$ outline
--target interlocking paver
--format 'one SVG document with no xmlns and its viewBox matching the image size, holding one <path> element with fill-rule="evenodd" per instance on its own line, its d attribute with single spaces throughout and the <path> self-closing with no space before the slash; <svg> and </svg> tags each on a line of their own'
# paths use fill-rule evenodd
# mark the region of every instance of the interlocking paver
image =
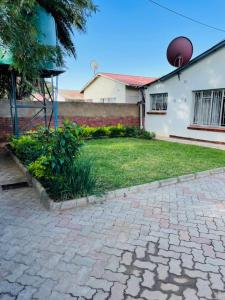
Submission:
<svg viewBox="0 0 225 300">
<path fill-rule="evenodd" d="M 125 198 L 121 194 L 104 203 L 72 210 L 48 212 L 39 203 L 37 195 L 32 187 L 0 192 L 0 299 L 10 300 L 14 299 L 83 300 L 89 299 L 98 300 L 110 299 L 123 300 L 139 299 L 186 300 L 225 299 L 224 285 L 225 281 L 225 173 L 204 176 L 194 180 L 150 190 L 143 188 L 139 191 L 128 193 Z M 10 159 L 0 157 L 0 183 L 24 179 L 23 176 Z"/>
<path fill-rule="evenodd" d="M 135 276 L 131 276 L 127 283 L 127 287 L 126 292 L 127 294 L 135 297 L 137 296 L 140 290 L 140 286 L 141 278 L 139 278 Z"/>
</svg>

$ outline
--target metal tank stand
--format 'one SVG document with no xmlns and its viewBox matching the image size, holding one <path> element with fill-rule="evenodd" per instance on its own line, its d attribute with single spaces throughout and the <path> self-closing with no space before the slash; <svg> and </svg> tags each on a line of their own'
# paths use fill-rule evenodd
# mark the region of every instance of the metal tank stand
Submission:
<svg viewBox="0 0 225 300">
<path fill-rule="evenodd" d="M 44 77 L 39 79 L 37 83 L 31 87 L 32 91 L 30 97 L 31 101 L 22 101 L 18 99 L 17 94 L 17 75 L 11 71 L 9 81 L 10 79 L 10 89 L 9 93 L 10 107 L 12 128 L 13 134 L 17 137 L 24 134 L 28 131 L 36 128 L 37 126 L 42 125 L 49 129 L 53 120 L 54 120 L 54 128 L 57 130 L 58 126 L 58 75 L 50 77 L 52 81 L 48 81 Z M 30 113 L 28 109 L 33 109 L 35 112 L 31 115 L 27 115 Z M 21 122 L 25 117 L 26 124 L 21 124 Z M 35 125 L 35 121 L 41 117 L 36 124 Z"/>
</svg>

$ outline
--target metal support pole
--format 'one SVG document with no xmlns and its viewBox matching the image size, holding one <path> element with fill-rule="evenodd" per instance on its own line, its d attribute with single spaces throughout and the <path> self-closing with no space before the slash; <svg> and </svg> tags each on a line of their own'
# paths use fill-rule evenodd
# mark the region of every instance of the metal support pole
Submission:
<svg viewBox="0 0 225 300">
<path fill-rule="evenodd" d="M 43 99 L 43 103 L 44 119 L 46 129 L 48 125 L 47 122 L 47 115 L 46 100 L 45 86 L 45 82 L 44 79 L 40 79 L 41 91 Z"/>
<path fill-rule="evenodd" d="M 54 127 L 56 131 L 58 128 L 58 76 L 56 76 L 56 86 L 54 96 L 53 106 L 54 122 Z"/>
<path fill-rule="evenodd" d="M 17 137 L 19 137 L 19 131 L 18 114 L 17 107 L 16 90 L 16 74 L 13 72 L 11 72 L 11 88 L 10 103 L 11 109 L 10 107 L 11 112 L 12 122 L 13 130 L 13 134 Z"/>
</svg>

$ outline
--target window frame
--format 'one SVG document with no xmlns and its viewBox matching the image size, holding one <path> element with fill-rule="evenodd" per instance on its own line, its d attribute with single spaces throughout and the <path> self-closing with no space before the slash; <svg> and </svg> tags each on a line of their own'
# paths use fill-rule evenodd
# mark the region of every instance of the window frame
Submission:
<svg viewBox="0 0 225 300">
<path fill-rule="evenodd" d="M 160 113 L 158 114 L 163 113 L 165 114 L 167 112 L 168 108 L 168 93 L 166 92 L 162 92 L 164 93 L 150 93 L 149 95 L 150 99 L 150 103 L 149 112 L 152 113 L 157 113 L 155 114 Z M 156 100 L 155 103 L 155 108 L 153 108 L 153 103 L 154 97 L 158 97 L 156 96 L 162 96 L 166 98 L 161 100 L 162 101 L 161 105 L 163 106 L 166 105 L 166 108 L 164 109 L 157 109 L 157 99 L 154 100 Z"/>
<path fill-rule="evenodd" d="M 213 89 L 195 90 L 192 93 L 193 97 L 192 108 L 192 114 L 191 125 L 196 126 L 206 127 L 208 128 L 212 127 L 217 128 L 225 128 L 225 88 L 220 88 L 216 89 L 217 88 Z M 209 124 L 204 124 L 203 119 L 203 115 L 200 116 L 201 120 L 200 122 L 195 121 L 195 118 L 197 118 L 196 111 L 196 95 L 198 92 L 201 96 L 199 101 L 201 102 L 200 105 L 200 111 L 202 114 L 203 108 L 202 109 L 203 106 L 202 101 L 210 97 L 203 96 L 205 95 L 203 94 L 208 92 L 212 93 L 211 94 L 210 98 L 210 102 L 209 117 L 208 115 L 209 120 Z M 219 117 L 219 125 L 215 124 L 214 125 L 212 121 L 213 103 L 214 99 L 214 95 L 215 91 L 217 93 L 221 92 L 222 93 L 221 98 L 220 110 Z"/>
</svg>

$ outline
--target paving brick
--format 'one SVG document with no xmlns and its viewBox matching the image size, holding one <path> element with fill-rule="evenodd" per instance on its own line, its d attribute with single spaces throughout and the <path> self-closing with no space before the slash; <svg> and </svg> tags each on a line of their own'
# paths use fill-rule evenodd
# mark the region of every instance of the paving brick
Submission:
<svg viewBox="0 0 225 300">
<path fill-rule="evenodd" d="M 100 291 L 99 291 L 94 295 L 93 300 L 104 300 L 108 299 L 109 295 L 108 293 Z M 110 297 L 109 299 L 111 299 Z"/>
<path fill-rule="evenodd" d="M 112 282 L 116 282 L 114 281 L 119 282 L 125 284 L 128 279 L 128 275 L 125 275 L 121 273 L 117 273 L 107 270 L 106 270 L 103 275 L 102 278 L 106 280 Z"/>
<path fill-rule="evenodd" d="M 191 278 L 198 278 L 207 279 L 208 275 L 208 273 L 197 270 L 191 270 L 185 269 L 184 271 L 186 275 L 190 277 Z"/>
<path fill-rule="evenodd" d="M 132 253 L 130 252 L 125 252 L 122 257 L 121 263 L 126 265 L 130 265 L 132 261 Z"/>
<path fill-rule="evenodd" d="M 131 276 L 129 280 L 127 282 L 127 286 L 126 293 L 129 295 L 136 297 L 138 294 L 140 290 L 140 286 L 141 278 L 138 278 L 134 276 Z"/>
<path fill-rule="evenodd" d="M 148 261 L 147 262 L 145 261 L 135 260 L 133 264 L 135 266 L 142 269 L 147 269 L 151 271 L 152 271 L 156 268 L 156 264 L 152 263 Z"/>
<path fill-rule="evenodd" d="M 209 276 L 212 288 L 212 289 L 224 291 L 224 283 L 222 279 L 222 276 L 220 274 L 210 273 L 210 275 Z"/>
<path fill-rule="evenodd" d="M 169 273 L 168 275 L 169 267 L 161 264 L 159 264 L 157 268 L 158 279 L 159 278 L 161 280 L 166 280 L 169 275 Z"/>
<path fill-rule="evenodd" d="M 145 270 L 143 275 L 143 279 L 142 286 L 146 287 L 151 289 L 154 285 L 155 283 L 155 273 L 151 272 L 147 270 Z"/>
<path fill-rule="evenodd" d="M 182 266 L 186 268 L 192 269 L 194 264 L 193 260 L 193 256 L 185 253 L 182 253 L 181 256 Z"/>
<path fill-rule="evenodd" d="M 210 289 L 210 285 L 209 281 L 200 279 L 197 279 L 197 283 L 196 284 L 198 291 L 198 296 L 201 297 L 205 297 L 211 299 L 212 297 L 212 290 Z"/>
<path fill-rule="evenodd" d="M 167 298 L 167 294 L 164 293 L 160 291 L 153 291 L 145 290 L 141 295 L 142 297 L 146 299 L 157 300 L 166 300 Z"/>
<path fill-rule="evenodd" d="M 179 291 L 179 287 L 177 285 L 169 283 L 161 283 L 161 286 L 160 286 L 163 291 L 173 292 L 177 292 Z"/>
<path fill-rule="evenodd" d="M 225 220 L 224 216 L 225 172 L 209 175 L 190 181 L 155 189 L 147 185 L 137 188 L 131 188 L 111 194 L 110 198 L 102 204 L 95 204 L 70 210 L 49 212 L 43 209 L 33 188 L 18 189 L 0 193 L 0 299 L 24 299 L 77 300 L 91 299 L 96 300 L 110 299 L 143 300 L 165 299 L 170 300 L 192 300 L 225 299 L 224 285 L 225 281 Z M 13 163 L 0 157 L 0 182 L 22 178 L 20 172 L 14 168 Z"/>
<path fill-rule="evenodd" d="M 139 259 L 141 259 L 145 257 L 145 254 L 146 248 L 138 246 L 137 247 L 135 251 L 136 255 L 136 257 Z"/>
<path fill-rule="evenodd" d="M 120 283 L 115 283 L 112 288 L 111 291 L 111 296 L 108 298 L 111 300 L 123 300 L 124 298 L 124 292 L 126 288 L 126 286 Z"/>
<path fill-rule="evenodd" d="M 180 260 L 172 259 L 171 257 L 169 264 L 169 272 L 176 275 L 181 275 L 181 265 L 180 267 L 181 262 Z"/>
<path fill-rule="evenodd" d="M 188 289 L 185 289 L 183 293 L 184 297 L 185 300 L 199 300 L 199 297 L 198 299 L 197 294 L 195 290 L 191 288 L 186 288 Z"/>
</svg>

